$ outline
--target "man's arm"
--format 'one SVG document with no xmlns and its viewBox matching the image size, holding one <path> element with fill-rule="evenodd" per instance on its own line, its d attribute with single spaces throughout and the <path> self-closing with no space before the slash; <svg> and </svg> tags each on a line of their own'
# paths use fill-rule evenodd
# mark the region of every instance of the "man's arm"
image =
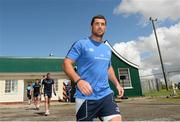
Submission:
<svg viewBox="0 0 180 122">
<path fill-rule="evenodd" d="M 111 65 L 108 70 L 109 80 L 113 82 L 113 83 L 116 87 L 116 88 L 118 91 L 119 97 L 122 97 L 124 93 L 123 87 L 119 84 L 119 82 L 116 77 L 113 69 Z"/>
<path fill-rule="evenodd" d="M 43 82 L 42 80 L 41 90 L 41 94 L 43 94 L 44 86 Z"/>
<path fill-rule="evenodd" d="M 80 78 L 80 77 L 75 71 L 73 66 L 74 62 L 74 61 L 68 58 L 65 58 L 64 61 L 63 67 L 65 72 L 70 78 L 72 80 L 75 82 L 77 82 L 77 86 L 78 88 L 83 94 L 88 95 L 89 95 L 93 92 L 91 87 L 89 83 L 86 81 Z"/>
<path fill-rule="evenodd" d="M 76 81 L 80 79 L 80 77 L 75 71 L 73 66 L 74 62 L 74 61 L 68 58 L 65 58 L 64 61 L 63 67 L 65 72 L 70 78 L 71 80 Z"/>
<path fill-rule="evenodd" d="M 34 86 L 32 86 L 30 92 L 31 96 L 33 94 L 34 90 Z"/>
<path fill-rule="evenodd" d="M 56 93 L 55 84 L 52 84 L 53 90 L 54 95 L 56 96 Z"/>
</svg>

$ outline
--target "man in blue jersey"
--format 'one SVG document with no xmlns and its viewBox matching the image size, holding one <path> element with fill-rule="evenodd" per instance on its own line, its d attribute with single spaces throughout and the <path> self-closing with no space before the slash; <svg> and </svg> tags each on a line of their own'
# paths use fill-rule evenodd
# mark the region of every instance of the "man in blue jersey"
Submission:
<svg viewBox="0 0 180 122">
<path fill-rule="evenodd" d="M 111 65 L 111 50 L 108 46 L 103 43 L 103 36 L 106 30 L 106 21 L 105 16 L 99 15 L 93 17 L 91 23 L 91 27 L 92 33 L 90 37 L 79 40 L 74 43 L 68 53 L 64 61 L 63 67 L 65 72 L 77 85 L 76 94 L 75 93 L 76 101 L 76 117 L 78 121 L 91 121 L 97 117 L 105 121 L 121 121 L 121 117 L 119 108 L 114 101 L 113 96 L 113 92 L 109 86 L 108 79 L 113 82 L 116 87 L 120 97 L 123 96 L 124 92 L 123 88 L 120 85 L 114 73 L 114 71 Z M 77 66 L 77 72 L 75 72 L 73 65 L 75 62 Z"/>
</svg>

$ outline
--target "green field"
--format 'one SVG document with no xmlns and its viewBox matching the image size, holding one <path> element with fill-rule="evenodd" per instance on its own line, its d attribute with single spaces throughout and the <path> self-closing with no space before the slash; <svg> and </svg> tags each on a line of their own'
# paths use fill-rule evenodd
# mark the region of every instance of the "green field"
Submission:
<svg viewBox="0 0 180 122">
<path fill-rule="evenodd" d="M 143 95 L 147 96 L 156 97 L 167 96 L 171 95 L 173 93 L 172 89 L 169 89 L 168 91 L 165 89 L 160 90 L 158 93 L 158 91 L 154 91 L 148 92 Z M 176 90 L 176 92 L 179 96 L 180 94 L 180 90 Z"/>
<path fill-rule="evenodd" d="M 176 102 L 180 102 L 180 90 L 176 90 L 177 95 L 175 96 L 174 97 L 172 89 L 169 89 L 168 91 L 165 89 L 160 90 L 158 93 L 158 91 L 154 91 L 148 92 L 144 94 L 146 98 L 147 97 L 154 98 L 158 100 L 158 101 L 167 102 L 172 102 L 172 103 Z"/>
</svg>

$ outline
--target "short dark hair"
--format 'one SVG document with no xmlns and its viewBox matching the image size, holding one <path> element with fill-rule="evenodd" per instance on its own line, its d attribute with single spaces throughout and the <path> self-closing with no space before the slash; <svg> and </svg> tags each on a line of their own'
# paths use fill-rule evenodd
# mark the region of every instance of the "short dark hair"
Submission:
<svg viewBox="0 0 180 122">
<path fill-rule="evenodd" d="M 106 18 L 102 15 L 97 15 L 93 17 L 91 21 L 91 26 L 92 26 L 96 18 L 97 19 L 104 19 L 105 21 L 105 25 L 106 23 Z"/>
</svg>

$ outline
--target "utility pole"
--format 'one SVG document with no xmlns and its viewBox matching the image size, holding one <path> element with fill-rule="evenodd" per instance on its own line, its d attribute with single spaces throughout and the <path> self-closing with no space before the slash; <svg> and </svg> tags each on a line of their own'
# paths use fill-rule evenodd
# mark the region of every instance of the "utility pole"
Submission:
<svg viewBox="0 0 180 122">
<path fill-rule="evenodd" d="M 152 23 L 155 36 L 158 49 L 160 60 L 163 74 L 165 82 L 167 92 L 168 90 L 168 88 L 166 76 L 163 63 L 160 49 L 158 39 L 156 32 L 156 30 L 155 26 L 154 21 L 157 21 L 157 17 L 156 19 L 154 19 L 151 17 L 150 16 L 150 20 Z"/>
</svg>

